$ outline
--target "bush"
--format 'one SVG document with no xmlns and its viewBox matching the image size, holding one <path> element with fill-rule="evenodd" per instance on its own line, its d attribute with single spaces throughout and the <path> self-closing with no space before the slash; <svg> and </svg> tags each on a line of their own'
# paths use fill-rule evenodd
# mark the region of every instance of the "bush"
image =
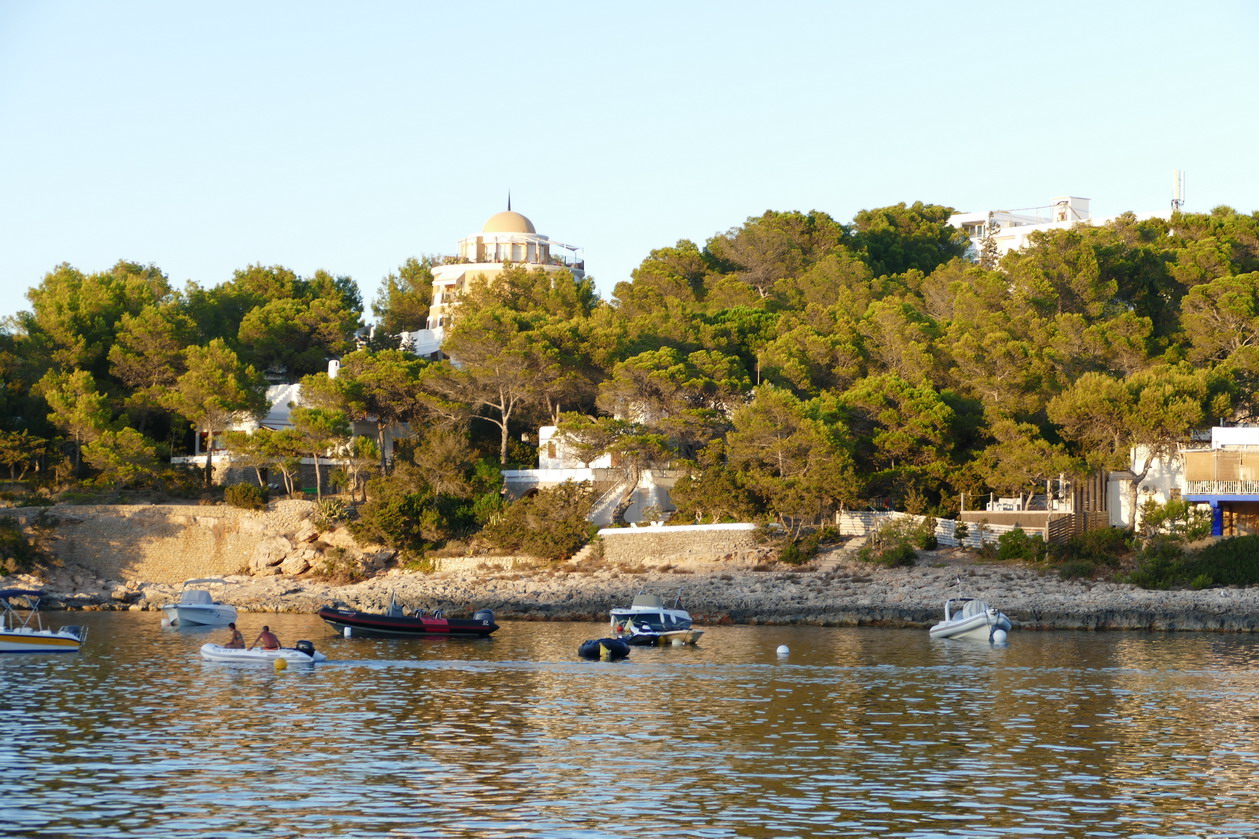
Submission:
<svg viewBox="0 0 1259 839">
<path fill-rule="evenodd" d="M 1088 531 L 1071 537 L 1064 543 L 1049 544 L 1046 559 L 1057 567 L 1059 574 L 1065 579 L 1076 577 L 1092 577 L 1100 571 L 1119 567 L 1124 557 L 1134 550 L 1134 538 L 1132 532 L 1124 529 L 1107 527 Z"/>
<path fill-rule="evenodd" d="M 333 547 L 328 549 L 313 566 L 311 570 L 312 575 L 321 580 L 337 585 L 342 585 L 360 581 L 365 575 L 365 569 L 342 549 Z"/>
<path fill-rule="evenodd" d="M 257 510 L 265 509 L 267 505 L 267 494 L 261 487 L 251 483 L 235 483 L 226 487 L 224 491 L 224 501 L 232 506 L 244 509 Z"/>
<path fill-rule="evenodd" d="M 1247 535 L 1220 540 L 1184 558 L 1181 572 L 1186 583 L 1190 585 L 1204 577 L 1210 580 L 1209 585 L 1246 586 L 1259 584 L 1259 535 Z"/>
<path fill-rule="evenodd" d="M 836 528 L 831 526 L 826 526 L 814 530 L 804 536 L 790 541 L 781 551 L 778 560 L 783 563 L 796 565 L 805 563 L 816 555 L 820 545 L 838 542 L 842 538 Z"/>
<path fill-rule="evenodd" d="M 1175 534 L 1161 534 L 1155 536 L 1139 554 L 1137 568 L 1127 576 L 1126 581 L 1145 588 L 1158 589 L 1185 587 L 1200 589 L 1215 586 L 1247 586 L 1259 583 L 1259 535 L 1239 536 L 1218 541 L 1197 552 L 1186 553 Z"/>
<path fill-rule="evenodd" d="M 17 521 L 5 518 L 0 520 L 0 573 L 7 574 L 21 573 L 31 571 L 38 561 L 40 555 L 28 540 Z"/>
<path fill-rule="evenodd" d="M 1039 534 L 1033 535 L 1028 534 L 1019 527 L 1002 534 L 998 537 L 996 553 L 996 558 L 1001 561 L 1018 560 L 1038 562 L 1044 559 L 1046 555 L 1046 544 Z"/>
<path fill-rule="evenodd" d="M 1071 537 L 1064 543 L 1049 546 L 1048 559 L 1053 562 L 1087 561 L 1097 566 L 1117 567 L 1123 557 L 1133 551 L 1133 533 L 1126 529 L 1106 527 L 1092 530 Z"/>
<path fill-rule="evenodd" d="M 314 525 L 321 530 L 328 530 L 334 528 L 340 523 L 347 521 L 351 518 L 351 511 L 340 499 L 332 498 L 324 498 L 317 502 L 316 510 L 313 519 Z"/>
<path fill-rule="evenodd" d="M 1090 562 L 1081 560 L 1073 560 L 1062 564 L 1058 568 L 1058 575 L 1061 580 L 1084 579 L 1091 578 L 1097 569 L 1094 564 Z"/>
<path fill-rule="evenodd" d="M 518 551 L 547 560 L 564 560 L 590 541 L 598 529 L 586 519 L 590 508 L 593 493 L 588 482 L 580 483 L 567 482 L 558 486 L 539 490 L 536 494 L 518 500 L 506 508 L 498 519 L 483 531 L 483 535 L 499 550 L 510 553 Z"/>
<path fill-rule="evenodd" d="M 858 559 L 887 567 L 913 566 L 918 556 L 914 547 L 922 542 L 922 525 L 910 519 L 896 519 L 886 523 L 872 535 L 858 553 Z"/>
<path fill-rule="evenodd" d="M 1182 575 L 1181 567 L 1184 559 L 1184 550 L 1173 538 L 1157 537 L 1150 541 L 1138 556 L 1136 568 L 1123 579 L 1127 582 L 1148 589 L 1170 589 Z"/>
</svg>

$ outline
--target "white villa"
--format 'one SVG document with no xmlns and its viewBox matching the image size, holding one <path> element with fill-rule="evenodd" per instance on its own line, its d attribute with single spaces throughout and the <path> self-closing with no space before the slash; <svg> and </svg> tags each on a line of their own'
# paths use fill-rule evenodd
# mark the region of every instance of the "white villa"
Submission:
<svg viewBox="0 0 1259 839">
<path fill-rule="evenodd" d="M 1212 535 L 1231 536 L 1259 533 L 1259 426 L 1212 427 L 1208 441 L 1186 445 L 1172 458 L 1156 460 L 1138 488 L 1138 505 L 1151 498 L 1160 503 L 1176 498 L 1208 506 L 1212 514 Z M 1144 452 L 1138 450 L 1133 453 L 1134 472 L 1112 473 L 1110 483 L 1112 523 L 1123 526 L 1132 526 L 1134 519 L 1128 492 L 1137 465 L 1144 462 Z"/>
<path fill-rule="evenodd" d="M 458 255 L 444 257 L 433 269 L 433 294 L 426 328 L 403 334 L 403 346 L 418 355 L 427 356 L 439 351 L 451 312 L 469 282 L 478 275 L 491 280 L 510 265 L 522 266 L 530 270 L 540 268 L 548 273 L 568 270 L 579 280 L 585 277 L 584 262 L 578 255 L 579 247 L 562 243 L 536 232 L 534 224 L 526 216 L 511 210 L 509 201 L 507 210 L 493 215 L 484 225 L 481 231 L 460 240 Z"/>
<path fill-rule="evenodd" d="M 1019 250 L 1025 246 L 1029 237 L 1034 233 L 1060 229 L 1068 229 L 1080 223 L 1098 226 L 1112 222 L 1117 217 L 1093 218 L 1090 212 L 1090 199 L 1073 196 L 1053 198 L 1048 205 L 1012 211 L 1002 210 L 989 210 L 954 214 L 949 219 L 949 224 L 965 231 L 972 242 L 967 256 L 974 260 L 979 257 L 985 239 L 991 238 L 995 246 L 998 258 L 1013 250 Z M 1139 220 L 1157 217 L 1164 218 L 1169 216 L 1169 212 L 1138 214 Z"/>
</svg>

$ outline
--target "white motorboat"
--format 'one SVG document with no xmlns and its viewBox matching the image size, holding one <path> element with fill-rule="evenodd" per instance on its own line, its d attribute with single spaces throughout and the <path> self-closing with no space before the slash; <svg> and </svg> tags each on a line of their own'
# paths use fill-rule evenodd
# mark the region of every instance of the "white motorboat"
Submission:
<svg viewBox="0 0 1259 839">
<path fill-rule="evenodd" d="M 20 589 L 2 589 L 0 593 L 0 605 L 3 609 L 3 614 L 0 618 L 0 653 L 26 653 L 77 652 L 86 638 L 87 627 L 71 625 L 54 628 L 44 628 L 38 605 L 44 594 L 40 591 Z M 24 602 L 25 615 L 11 602 L 10 597 Z"/>
<path fill-rule="evenodd" d="M 977 640 L 998 643 L 1004 642 L 1007 634 L 1011 628 L 1011 623 L 1008 617 L 982 600 L 966 597 L 946 599 L 944 619 L 929 630 L 931 638 Z"/>
<path fill-rule="evenodd" d="M 307 664 L 326 661 L 326 656 L 316 650 L 310 641 L 297 641 L 294 648 L 282 648 L 274 650 L 268 650 L 260 648 L 234 648 L 212 643 L 206 643 L 199 649 L 203 659 L 211 661 L 228 662 L 256 662 L 274 663 L 278 658 L 293 664 Z"/>
<path fill-rule="evenodd" d="M 696 644 L 704 630 L 693 628 L 691 616 L 681 606 L 680 592 L 672 608 L 667 608 L 659 596 L 641 593 L 635 596 L 630 607 L 611 610 L 611 627 L 616 637 L 634 646 L 660 646 Z"/>
<path fill-rule="evenodd" d="M 222 584 L 223 580 L 216 578 L 205 578 L 186 581 L 179 601 L 162 607 L 168 626 L 225 626 L 237 619 L 237 611 L 234 606 L 215 601 L 208 590 L 188 587 L 188 586 L 217 583 Z"/>
</svg>

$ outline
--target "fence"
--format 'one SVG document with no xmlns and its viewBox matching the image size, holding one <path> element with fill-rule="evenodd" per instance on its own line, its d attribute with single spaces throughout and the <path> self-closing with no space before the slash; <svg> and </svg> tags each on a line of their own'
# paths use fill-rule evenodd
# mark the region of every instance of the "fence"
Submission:
<svg viewBox="0 0 1259 839">
<path fill-rule="evenodd" d="M 983 543 L 995 543 L 1001 534 L 1021 529 L 1030 534 L 1046 535 L 1042 528 L 1019 528 L 1015 526 L 977 523 L 966 523 L 967 533 L 960 540 L 956 534 L 957 522 L 947 519 L 936 519 L 934 532 L 938 543 L 943 546 L 979 548 Z M 896 520 L 909 520 L 915 523 L 924 523 L 927 517 L 898 512 L 850 511 L 839 511 L 835 517 L 835 525 L 843 536 L 866 536 L 876 531 L 886 522 Z"/>
</svg>

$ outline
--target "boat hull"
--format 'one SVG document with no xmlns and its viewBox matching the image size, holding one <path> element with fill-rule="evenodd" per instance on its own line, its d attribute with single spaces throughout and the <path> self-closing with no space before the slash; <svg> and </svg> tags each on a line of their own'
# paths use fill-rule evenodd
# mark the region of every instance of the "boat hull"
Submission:
<svg viewBox="0 0 1259 839">
<path fill-rule="evenodd" d="M 948 639 L 990 641 L 993 632 L 999 629 L 1008 632 L 1011 628 L 1010 621 L 1001 613 L 992 609 L 991 613 L 974 615 L 961 619 L 943 621 L 930 629 L 930 637 L 937 639 Z"/>
<path fill-rule="evenodd" d="M 657 633 L 647 632 L 636 632 L 628 636 L 622 636 L 622 639 L 632 646 L 673 646 L 696 645 L 705 630 L 693 629 L 676 631 L 669 631 Z"/>
<path fill-rule="evenodd" d="M 289 663 L 304 664 L 326 661 L 326 655 L 315 650 L 311 656 L 294 648 L 283 648 L 276 650 L 230 648 L 218 644 L 206 643 L 199 649 L 203 659 L 211 661 L 230 662 L 272 663 L 278 659 L 282 659 Z"/>
<path fill-rule="evenodd" d="M 76 634 L 63 630 L 33 630 L 13 629 L 0 632 L 0 653 L 48 653 L 79 652 L 83 640 Z"/>
<path fill-rule="evenodd" d="M 237 611 L 235 607 L 224 604 L 200 605 L 176 604 L 169 604 L 161 608 L 172 626 L 203 626 L 224 627 L 237 619 Z"/>
<path fill-rule="evenodd" d="M 349 629 L 349 636 L 397 638 L 418 637 L 464 637 L 481 638 L 488 637 L 500 627 L 491 619 L 478 619 L 390 616 L 325 606 L 317 612 L 320 618 L 344 636 Z"/>
</svg>

